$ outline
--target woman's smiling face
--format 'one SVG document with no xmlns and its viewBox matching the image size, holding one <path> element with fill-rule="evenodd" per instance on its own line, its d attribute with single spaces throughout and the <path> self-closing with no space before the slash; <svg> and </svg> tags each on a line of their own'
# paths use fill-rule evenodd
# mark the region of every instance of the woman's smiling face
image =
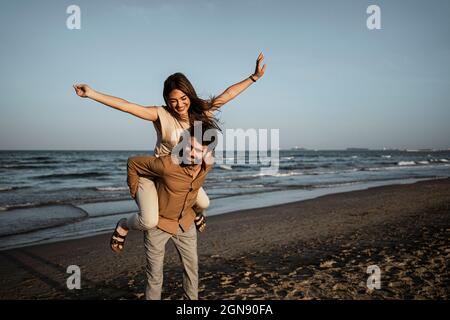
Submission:
<svg viewBox="0 0 450 320">
<path fill-rule="evenodd" d="M 174 89 L 169 93 L 168 98 L 168 102 L 170 107 L 181 116 L 185 116 L 188 115 L 188 111 L 190 106 L 190 100 L 188 96 L 182 91 L 177 89 Z"/>
</svg>

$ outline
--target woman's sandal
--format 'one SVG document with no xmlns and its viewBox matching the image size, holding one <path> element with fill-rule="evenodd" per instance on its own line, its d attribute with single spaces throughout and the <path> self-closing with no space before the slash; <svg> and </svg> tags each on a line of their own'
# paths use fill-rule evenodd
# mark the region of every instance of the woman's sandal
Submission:
<svg viewBox="0 0 450 320">
<path fill-rule="evenodd" d="M 128 236 L 126 235 L 124 236 L 119 233 L 118 231 L 118 227 L 120 226 L 121 221 L 120 219 L 117 223 L 116 227 L 111 237 L 110 244 L 111 249 L 115 252 L 118 253 L 122 251 L 124 247 L 126 237 Z"/>
<path fill-rule="evenodd" d="M 196 227 L 199 232 L 203 232 L 205 230 L 206 226 L 206 219 L 203 213 L 204 212 L 198 212 L 196 216 L 194 223 L 195 222 Z"/>
</svg>

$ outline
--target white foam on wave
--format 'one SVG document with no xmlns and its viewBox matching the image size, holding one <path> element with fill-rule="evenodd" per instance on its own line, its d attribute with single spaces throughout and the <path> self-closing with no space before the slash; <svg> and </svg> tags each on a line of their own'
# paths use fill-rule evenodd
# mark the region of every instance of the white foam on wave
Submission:
<svg viewBox="0 0 450 320">
<path fill-rule="evenodd" d="M 385 158 L 391 158 L 391 155 L 383 155 L 380 157 Z"/>
<path fill-rule="evenodd" d="M 0 207 L 0 211 L 4 211 L 9 209 L 24 208 L 31 207 L 36 205 L 36 203 L 28 202 L 27 203 L 17 204 L 8 205 L 2 206 Z"/>
<path fill-rule="evenodd" d="M 329 174 L 335 174 L 346 173 L 355 172 L 361 170 L 358 168 L 351 168 L 351 169 L 333 170 L 315 171 L 309 172 L 308 174 L 318 175 Z"/>
<path fill-rule="evenodd" d="M 299 175 L 303 175 L 303 173 L 299 172 L 295 172 L 291 171 L 291 172 L 284 173 L 276 172 L 278 173 L 268 174 L 261 172 L 254 176 L 264 176 L 281 177 L 294 176 Z"/>
<path fill-rule="evenodd" d="M 255 184 L 253 185 L 244 185 L 238 187 L 240 188 L 261 188 L 265 186 L 262 184 Z"/>
<path fill-rule="evenodd" d="M 414 165 L 417 164 L 413 161 L 401 161 L 396 165 L 403 166 Z"/>
<path fill-rule="evenodd" d="M 232 170 L 232 167 L 227 165 L 219 165 L 219 168 L 225 170 Z"/>
<path fill-rule="evenodd" d="M 121 191 L 128 190 L 128 187 L 96 187 L 95 189 L 99 191 Z"/>
</svg>

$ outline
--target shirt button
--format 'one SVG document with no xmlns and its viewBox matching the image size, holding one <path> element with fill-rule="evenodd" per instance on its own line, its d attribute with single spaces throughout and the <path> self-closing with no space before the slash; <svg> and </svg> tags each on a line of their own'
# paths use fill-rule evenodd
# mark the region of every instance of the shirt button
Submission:
<svg viewBox="0 0 450 320">
<path fill-rule="evenodd" d="M 193 190 L 192 186 L 189 190 L 189 191 L 193 191 Z"/>
</svg>

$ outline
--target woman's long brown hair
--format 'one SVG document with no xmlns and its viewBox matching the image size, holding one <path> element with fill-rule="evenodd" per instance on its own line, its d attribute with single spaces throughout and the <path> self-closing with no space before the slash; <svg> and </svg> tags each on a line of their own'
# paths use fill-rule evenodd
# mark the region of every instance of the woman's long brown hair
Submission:
<svg viewBox="0 0 450 320">
<path fill-rule="evenodd" d="M 190 98 L 190 106 L 188 111 L 190 126 L 194 125 L 194 121 L 201 121 L 206 127 L 218 129 L 220 132 L 219 120 L 211 114 L 218 109 L 214 107 L 214 103 L 218 97 L 212 96 L 207 100 L 199 98 L 194 88 L 191 83 L 184 74 L 178 72 L 169 76 L 164 83 L 163 96 L 166 103 L 166 109 L 172 116 L 181 121 L 180 115 L 169 106 L 168 99 L 169 94 L 172 90 L 177 89 L 185 93 Z M 207 111 L 211 111 L 209 116 Z"/>
</svg>

